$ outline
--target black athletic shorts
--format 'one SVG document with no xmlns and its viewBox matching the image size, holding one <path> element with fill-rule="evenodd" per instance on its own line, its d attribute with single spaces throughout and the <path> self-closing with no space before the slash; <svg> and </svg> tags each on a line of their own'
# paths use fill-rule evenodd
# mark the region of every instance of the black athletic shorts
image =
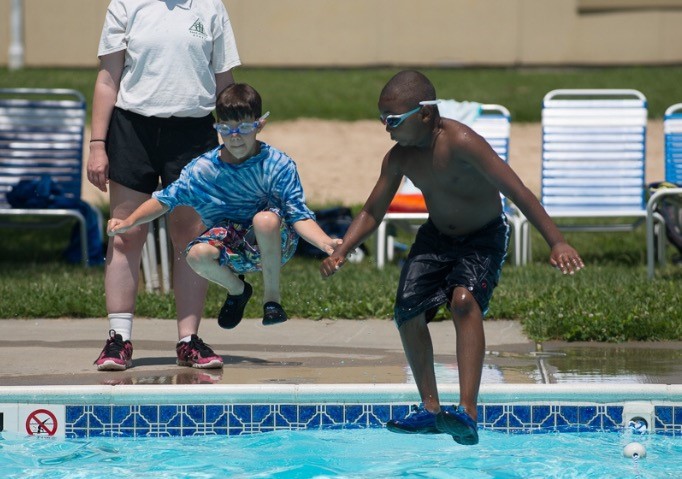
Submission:
<svg viewBox="0 0 682 479">
<path fill-rule="evenodd" d="M 449 302 L 455 287 L 462 286 L 471 292 L 485 316 L 494 289 L 498 283 L 509 240 L 509 227 L 504 213 L 477 231 L 469 234 L 456 237 L 447 236 L 438 231 L 434 224 L 429 220 L 419 228 L 416 238 L 401 272 L 394 310 L 394 318 L 398 327 L 408 320 L 424 312 L 428 321 L 432 320 L 441 305 Z"/>
<path fill-rule="evenodd" d="M 107 152 L 109 159 L 109 178 L 122 185 L 139 192 L 150 194 L 156 190 L 160 180 L 164 187 L 176 180 L 184 166 L 203 153 L 218 146 L 217 134 L 213 127 L 214 117 L 210 114 L 202 118 L 186 118 L 172 117 L 168 118 L 148 117 L 117 108 L 113 112 L 107 136 Z"/>
</svg>

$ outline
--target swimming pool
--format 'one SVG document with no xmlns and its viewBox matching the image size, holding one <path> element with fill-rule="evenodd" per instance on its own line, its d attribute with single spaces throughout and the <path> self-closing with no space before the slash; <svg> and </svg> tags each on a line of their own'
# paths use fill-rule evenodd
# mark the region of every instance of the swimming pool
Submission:
<svg viewBox="0 0 682 479">
<path fill-rule="evenodd" d="M 393 434 L 381 429 L 388 418 L 404 415 L 418 399 L 414 384 L 348 384 L 344 385 L 207 385 L 29 386 L 0 387 L 0 469 L 5 477 L 98 478 L 124 474 L 142 478 L 247 477 L 287 478 L 294 477 L 442 477 L 491 478 L 678 477 L 682 466 L 682 385 L 620 385 L 574 384 L 532 385 L 490 384 L 481 387 L 479 411 L 481 445 L 463 448 L 444 436 L 417 436 Z M 642 443 L 648 451 L 647 459 L 623 458 L 623 447 L 633 440 Z M 627 425 L 635 417 L 645 421 L 648 434 L 638 435 Z M 457 386 L 442 386 L 443 403 L 458 397 Z"/>
<path fill-rule="evenodd" d="M 283 431 L 234 437 L 216 436 L 157 438 L 86 438 L 49 440 L 6 438 L 0 439 L 0 469 L 6 479 L 23 479 L 35 477 L 92 479 L 106 477 L 163 478 L 387 478 L 461 478 L 465 479 L 560 478 L 619 478 L 679 478 L 682 458 L 682 439 L 660 435 L 633 437 L 627 432 L 585 432 L 569 434 L 508 434 L 483 430 L 479 447 L 461 447 L 445 436 L 417 436 L 393 434 L 381 429 L 319 430 Z M 623 447 L 634 439 L 646 448 L 646 457 L 637 460 L 623 456 Z"/>
</svg>

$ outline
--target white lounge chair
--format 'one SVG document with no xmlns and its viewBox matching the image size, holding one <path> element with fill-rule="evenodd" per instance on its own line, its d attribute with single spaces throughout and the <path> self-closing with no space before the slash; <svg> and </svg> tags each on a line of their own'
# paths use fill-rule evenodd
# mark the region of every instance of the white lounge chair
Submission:
<svg viewBox="0 0 682 479">
<path fill-rule="evenodd" d="M 611 221 L 570 225 L 559 225 L 561 229 L 575 231 L 630 231 L 646 219 L 645 180 L 647 109 L 647 100 L 640 91 L 629 89 L 559 89 L 545 94 L 542 107 L 542 142 L 541 203 L 552 218 L 630 219 L 626 224 L 615 224 Z M 530 237 L 524 239 L 524 246 L 530 249 Z"/>
</svg>

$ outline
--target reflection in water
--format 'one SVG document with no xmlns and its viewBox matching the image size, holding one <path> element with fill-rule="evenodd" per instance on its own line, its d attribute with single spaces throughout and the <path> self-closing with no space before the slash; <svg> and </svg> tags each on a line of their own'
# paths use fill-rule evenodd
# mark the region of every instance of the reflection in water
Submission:
<svg viewBox="0 0 682 479">
<path fill-rule="evenodd" d="M 682 384 L 682 350 L 658 347 L 646 348 L 641 345 L 616 345 L 610 344 L 570 345 L 562 344 L 539 345 L 537 351 L 523 352 L 508 352 L 488 351 L 486 354 L 481 384 L 520 383 L 552 384 L 557 383 L 599 383 L 670 384 Z M 435 363 L 437 381 L 446 384 L 457 383 L 459 378 L 456 362 L 446 364 Z M 414 384 L 414 379 L 408 366 L 406 370 L 407 382 Z"/>
<path fill-rule="evenodd" d="M 223 369 L 200 370 L 202 369 L 184 369 L 176 374 L 170 375 L 150 375 L 136 376 L 129 373 L 110 373 L 99 383 L 107 385 L 145 385 L 196 384 L 214 384 L 222 381 L 223 373 Z"/>
<path fill-rule="evenodd" d="M 682 351 L 672 349 L 611 346 L 562 346 L 561 351 L 564 355 L 547 358 L 544 361 L 552 382 L 560 383 L 565 382 L 627 382 L 644 384 L 649 383 L 679 383 L 682 376 Z"/>
<path fill-rule="evenodd" d="M 595 383 L 682 384 L 682 350 L 665 348 L 660 344 L 649 347 L 642 345 L 547 343 L 537 347 L 537 351 L 486 351 L 481 384 L 513 384 L 532 383 L 539 384 L 562 383 Z M 176 374 L 172 369 L 156 373 L 134 369 L 123 372 L 99 373 L 98 378 L 100 383 L 110 385 L 141 384 L 161 385 L 168 384 L 210 384 L 221 383 L 223 379 L 223 369 L 205 370 L 186 368 L 178 369 Z M 456 362 L 452 356 L 452 362 L 439 362 L 435 364 L 437 381 L 444 384 L 458 384 L 459 378 Z M 284 377 L 264 378 L 264 382 L 295 383 L 316 382 L 307 375 L 288 374 Z M 295 361 L 263 361 L 262 366 L 295 369 L 304 363 Z M 414 385 L 414 379 L 409 368 L 405 367 L 406 382 Z"/>
<path fill-rule="evenodd" d="M 437 382 L 445 384 L 457 384 L 459 379 L 458 369 L 456 364 L 450 364 L 434 363 Z M 496 366 L 488 364 L 484 364 L 482 372 L 482 383 L 487 384 L 502 384 L 506 382 L 501 371 Z M 406 384 L 415 384 L 415 380 L 408 365 L 406 368 Z"/>
</svg>

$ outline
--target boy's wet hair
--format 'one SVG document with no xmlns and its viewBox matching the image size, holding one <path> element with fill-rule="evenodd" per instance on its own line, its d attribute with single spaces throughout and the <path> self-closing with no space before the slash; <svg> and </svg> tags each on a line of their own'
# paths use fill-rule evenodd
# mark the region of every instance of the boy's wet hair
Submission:
<svg viewBox="0 0 682 479">
<path fill-rule="evenodd" d="M 430 80 L 425 75 L 418 71 L 414 70 L 405 70 L 398 73 L 391 78 L 384 87 L 381 92 L 380 97 L 388 99 L 399 98 L 411 104 L 417 104 L 421 101 L 432 100 L 436 100 L 436 93 L 435 88 Z"/>
<path fill-rule="evenodd" d="M 236 83 L 228 86 L 219 94 L 216 103 L 216 110 L 219 121 L 239 121 L 250 118 L 258 119 L 262 114 L 262 102 L 261 97 L 257 91 L 248 84 L 240 83 Z"/>
</svg>

